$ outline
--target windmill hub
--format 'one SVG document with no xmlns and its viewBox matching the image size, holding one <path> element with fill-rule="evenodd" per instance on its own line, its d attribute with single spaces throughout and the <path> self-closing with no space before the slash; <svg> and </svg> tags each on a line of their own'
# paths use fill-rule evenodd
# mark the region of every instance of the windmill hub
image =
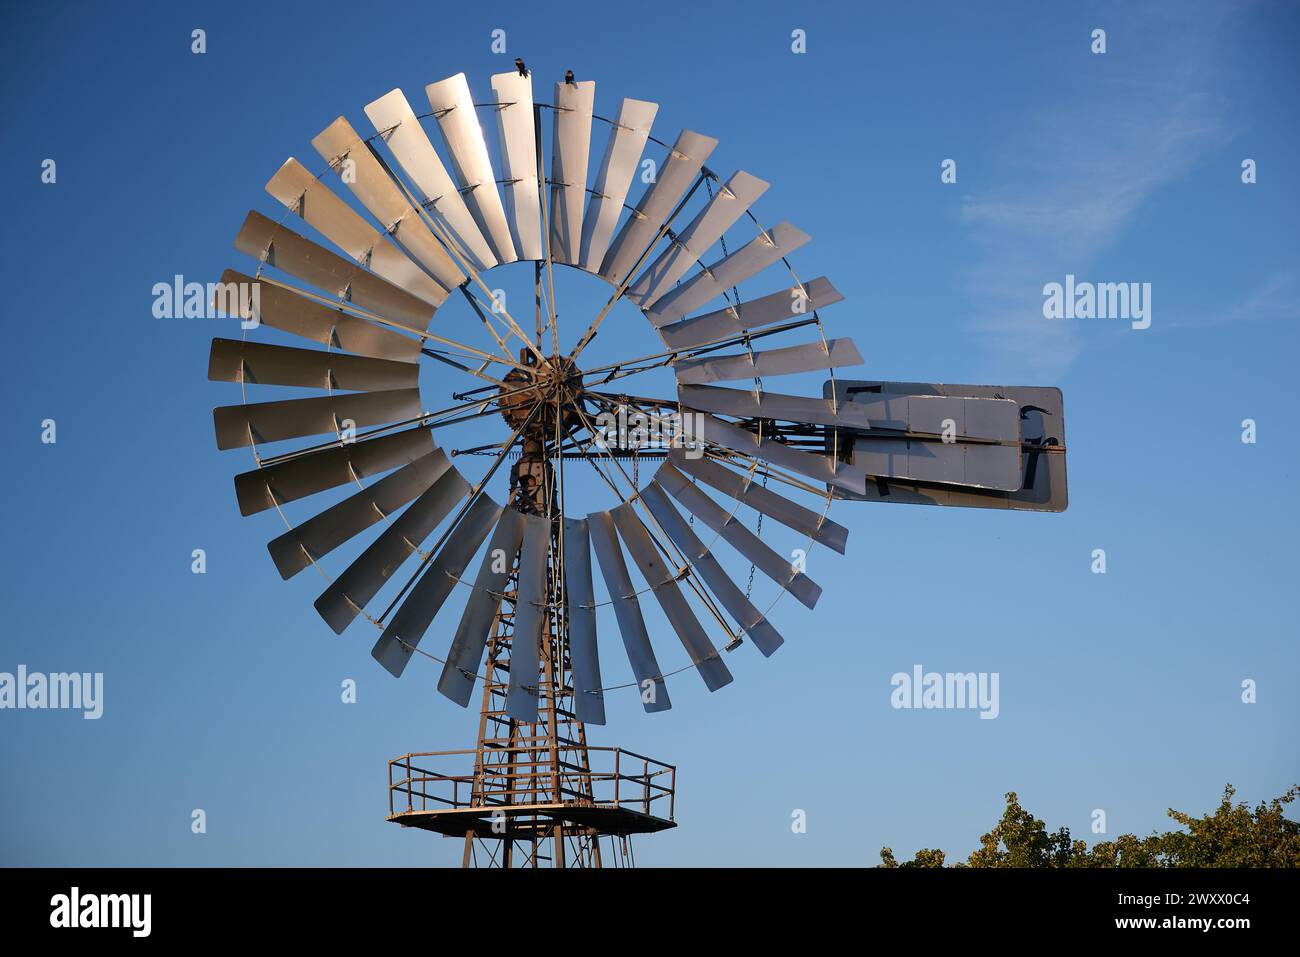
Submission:
<svg viewBox="0 0 1300 957">
<path fill-rule="evenodd" d="M 507 424 L 514 430 L 528 424 L 524 437 L 544 440 L 555 440 L 558 414 L 560 438 L 566 437 L 580 425 L 574 405 L 575 399 L 582 389 L 582 374 L 572 359 L 564 356 L 551 356 L 537 361 L 530 351 L 521 356 L 525 367 L 513 369 L 505 375 L 498 405 Z M 541 407 L 534 416 L 533 411 L 540 403 Z"/>
</svg>

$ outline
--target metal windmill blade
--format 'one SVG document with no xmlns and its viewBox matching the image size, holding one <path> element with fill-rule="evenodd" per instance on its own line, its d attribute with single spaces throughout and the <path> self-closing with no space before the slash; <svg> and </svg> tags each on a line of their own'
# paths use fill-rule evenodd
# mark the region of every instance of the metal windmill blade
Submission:
<svg viewBox="0 0 1300 957">
<path fill-rule="evenodd" d="M 668 711 L 677 697 L 721 692 L 734 683 L 727 657 L 752 644 L 762 658 L 807 644 L 782 619 L 816 607 L 823 591 L 773 534 L 845 555 L 849 529 L 828 515 L 836 501 L 881 501 L 1058 511 L 1066 507 L 1063 411 L 1059 390 L 842 379 L 838 371 L 865 361 L 852 340 L 828 335 L 821 312 L 844 298 L 825 276 L 802 281 L 790 262 L 812 239 L 787 220 L 764 226 L 767 181 L 743 170 L 724 180 L 706 165 L 720 141 L 685 129 L 669 144 L 652 135 L 658 104 L 624 97 L 603 111 L 604 87 L 568 72 L 542 83 L 518 56 L 513 70 L 490 77 L 491 97 L 476 104 L 464 73 L 429 83 L 424 115 L 396 88 L 364 104 L 373 134 L 360 132 L 342 115 L 311 140 L 322 164 L 286 160 L 266 186 L 280 219 L 249 211 L 234 245 L 252 261 L 225 273 L 215 295 L 246 328 L 213 339 L 206 374 L 240 395 L 213 411 L 217 448 L 252 453 L 252 466 L 234 476 L 239 513 L 282 524 L 264 537 L 276 573 L 290 580 L 311 566 L 327 579 L 313 605 L 331 634 L 373 630 L 371 656 L 388 675 L 424 682 L 461 708 L 477 703 L 480 730 L 473 750 L 404 756 L 390 762 L 391 821 L 464 840 L 464 862 L 599 864 L 602 840 L 623 856 L 631 835 L 674 827 L 675 769 L 645 756 L 589 744 L 585 730 L 619 714 Z M 585 351 L 615 308 L 641 312 L 645 345 L 598 364 Z M 513 314 L 496 294 L 498 273 L 525 259 L 535 300 Z M 590 317 L 558 305 L 566 279 L 600 285 L 608 298 Z M 628 378 L 670 367 L 674 394 L 645 396 Z M 821 396 L 795 395 L 790 375 L 829 371 Z M 302 222 L 341 254 L 294 230 Z M 647 185 L 633 207 L 628 199 L 638 178 Z M 484 134 L 485 122 L 495 129 L 495 161 Z"/>
<path fill-rule="evenodd" d="M 504 589 L 520 553 L 524 527 L 524 515 L 514 508 L 506 508 L 501 514 L 451 644 L 438 686 L 440 692 L 463 706 L 467 706 L 474 687 L 475 675 L 481 663 L 495 614 L 504 597 Z"/>
<path fill-rule="evenodd" d="M 359 265 L 343 259 L 278 223 L 255 211 L 250 211 L 235 241 L 236 248 L 267 265 L 277 268 L 327 293 L 340 304 L 348 303 L 382 318 L 388 324 L 416 331 L 427 329 L 434 312 L 431 304 L 394 285 Z"/>
<path fill-rule="evenodd" d="M 492 75 L 491 81 L 494 96 L 505 187 L 506 208 L 512 241 L 521 259 L 538 260 L 543 258 L 541 235 L 541 209 L 539 187 L 536 120 L 531 77 L 520 75 L 517 71 Z"/>
<path fill-rule="evenodd" d="M 447 463 L 435 482 L 410 504 L 401 514 L 316 600 L 315 608 L 335 632 L 341 634 L 377 593 L 385 582 L 432 532 L 451 511 L 471 490 L 468 482 Z"/>
<path fill-rule="evenodd" d="M 700 574 L 725 608 L 753 640 L 764 656 L 769 656 L 785 641 L 741 590 L 728 576 L 706 546 L 668 500 L 659 481 L 655 480 L 642 492 L 642 498 L 668 536 L 681 548 L 685 557 Z"/>
<path fill-rule="evenodd" d="M 266 191 L 359 263 L 364 265 L 377 275 L 423 300 L 435 308 L 445 301 L 448 287 L 430 275 L 387 238 L 387 230 L 384 234 L 368 223 L 329 188 L 291 156 L 266 185 Z M 391 192 L 374 191 L 366 193 L 382 212 L 408 215 L 400 198 L 394 199 Z M 447 282 L 454 286 L 458 272 L 444 255 L 430 254 Z M 373 160 L 362 148 L 341 154 L 355 164 L 358 156 L 371 160 L 365 167 L 370 177 L 374 177 Z M 419 241 L 408 232 L 406 238 L 414 243 Z M 338 143 L 347 142 L 346 132 Z"/>
<path fill-rule="evenodd" d="M 599 274 L 612 283 L 619 283 L 630 279 L 630 274 L 644 258 L 643 254 L 653 247 L 670 216 L 694 182 L 698 184 L 700 171 L 719 141 L 690 131 L 683 131 L 671 148 L 654 181 L 617 235 L 605 256 Z"/>
<path fill-rule="evenodd" d="M 670 350 L 682 351 L 740 338 L 747 332 L 780 323 L 798 322 L 815 313 L 816 309 L 826 307 L 844 299 L 825 277 L 818 277 L 805 284 L 797 283 L 785 289 L 745 303 L 729 303 L 723 308 L 700 316 L 662 324 L 657 321 L 659 335 Z M 656 315 L 653 320 L 662 320 L 662 316 Z"/>
<path fill-rule="evenodd" d="M 700 271 L 655 301 L 646 315 L 655 326 L 665 326 L 676 322 L 700 306 L 721 296 L 727 289 L 736 287 L 810 241 L 811 237 L 787 222 L 781 222 L 735 251 Z M 798 297 L 790 296 L 790 304 L 794 304 Z"/>
<path fill-rule="evenodd" d="M 616 615 L 625 650 L 638 687 L 643 689 L 642 702 L 646 711 L 651 712 L 672 708 L 663 672 L 657 662 L 640 607 L 640 603 L 620 546 L 612 513 L 607 511 L 589 514 L 588 518 L 592 546 L 600 565 Z"/>
<path fill-rule="evenodd" d="M 674 367 L 678 382 L 684 384 L 760 378 L 861 364 L 863 361 L 851 339 L 833 339 L 823 343 L 814 343 L 777 349 L 720 355 L 712 354 L 699 358 L 681 359 Z"/>
<path fill-rule="evenodd" d="M 267 544 L 282 578 L 288 579 L 401 508 L 431 487 L 450 465 L 440 449 L 435 450 L 393 471 L 386 476 L 293 528 Z"/>
<path fill-rule="evenodd" d="M 426 94 L 453 160 L 458 186 L 483 235 L 491 246 L 495 257 L 502 264 L 517 261 L 518 255 L 514 247 L 500 194 L 496 185 L 497 178 L 491 165 L 482 128 L 476 113 L 465 75 L 462 73 L 426 86 Z"/>
<path fill-rule="evenodd" d="M 810 609 L 814 608 L 823 591 L 807 575 L 793 567 L 791 562 L 766 545 L 751 531 L 689 481 L 669 463 L 665 463 L 656 474 L 656 482 L 705 524 L 716 531 L 754 564 L 760 570 Z"/>
<path fill-rule="evenodd" d="M 626 297 L 648 311 L 699 260 L 767 189 L 769 184 L 746 172 L 740 170 L 728 180 L 663 253 L 640 274 L 627 290 Z"/>
<path fill-rule="evenodd" d="M 592 199 L 584 217 L 579 265 L 591 272 L 598 271 L 608 249 L 658 110 L 658 104 L 626 98 L 622 102 L 619 115 L 611 127 L 604 155 L 594 181 Z"/>
<path fill-rule="evenodd" d="M 372 649 L 372 656 L 391 673 L 399 677 L 416 648 L 484 539 L 500 518 L 503 510 L 489 496 L 483 495 L 474 499 L 455 537 L 449 538 L 415 585 L 410 596 L 401 606 Z"/>
<path fill-rule="evenodd" d="M 715 691 L 732 681 L 732 677 L 678 588 L 675 574 L 671 573 L 660 557 L 646 527 L 635 513 L 631 503 L 625 503 L 610 512 L 623 541 L 660 604 L 665 614 L 709 690 Z"/>
<path fill-rule="evenodd" d="M 554 92 L 555 102 L 553 136 L 553 157 L 550 172 L 551 187 L 550 241 L 552 259 L 557 262 L 577 263 L 580 255 L 583 213 L 586 200 L 591 131 L 595 91 L 595 84 L 592 80 L 572 83 L 556 82 Z"/>
<path fill-rule="evenodd" d="M 412 390 L 418 387 L 418 366 L 414 363 L 251 342 L 252 341 L 215 338 L 210 356 L 208 379 L 215 381 L 245 382 L 350 391 Z"/>
<path fill-rule="evenodd" d="M 241 514 L 246 516 L 405 465 L 434 450 L 433 438 L 427 429 L 413 428 L 350 444 L 338 443 L 273 462 L 260 464 L 257 469 L 235 475 L 235 488 Z"/>
<path fill-rule="evenodd" d="M 540 664 L 540 641 L 548 612 L 547 571 L 551 534 L 550 522 L 542 516 L 526 515 L 524 525 L 524 533 L 519 563 L 519 585 L 514 617 L 508 691 L 506 697 L 506 710 L 515 720 L 536 723 L 538 710 L 538 687 L 534 684 Z"/>
<path fill-rule="evenodd" d="M 848 531 L 845 527 L 810 509 L 789 500 L 756 483 L 751 474 L 742 474 L 722 466 L 715 461 L 705 457 L 692 458 L 679 448 L 669 453 L 669 461 L 681 471 L 803 535 L 845 555 Z"/>
<path fill-rule="evenodd" d="M 370 147 L 344 117 L 340 117 L 312 140 L 315 149 L 394 241 L 438 283 L 444 300 L 446 292 L 462 283 L 466 277 L 448 252 L 438 241 L 401 189 L 387 173 Z"/>
<path fill-rule="evenodd" d="M 223 450 L 291 438 L 297 438 L 339 431 L 344 421 L 351 421 L 362 426 L 390 423 L 410 419 L 418 415 L 420 408 L 418 388 L 346 394 L 219 407 L 214 410 L 214 421 L 218 448 Z"/>
<path fill-rule="evenodd" d="M 458 253 L 469 258 L 473 268 L 480 270 L 490 269 L 498 263 L 495 255 L 477 225 L 457 187 L 401 90 L 396 89 L 366 105 L 365 111 L 378 134 L 392 153 L 408 178 L 423 196 L 426 208 L 431 208 L 437 220 L 455 240 Z"/>
<path fill-rule="evenodd" d="M 420 356 L 421 343 L 419 339 L 345 311 L 342 306 L 332 307 L 265 278 L 257 279 L 234 270 L 224 270 L 220 284 L 227 288 L 259 288 L 256 319 L 259 323 L 344 352 L 415 365 Z M 242 319 L 252 319 L 254 309 L 237 310 L 236 315 Z"/>
<path fill-rule="evenodd" d="M 563 549 L 565 556 L 565 584 L 569 599 L 570 652 L 573 663 L 574 708 L 578 721 L 602 726 L 606 720 L 597 641 L 594 588 L 593 584 L 588 520 L 584 518 L 570 519 L 563 520 Z"/>
</svg>

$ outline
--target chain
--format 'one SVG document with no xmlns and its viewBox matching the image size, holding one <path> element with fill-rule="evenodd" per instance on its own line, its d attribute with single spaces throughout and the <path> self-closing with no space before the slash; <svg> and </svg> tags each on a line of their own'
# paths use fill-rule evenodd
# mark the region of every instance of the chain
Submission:
<svg viewBox="0 0 1300 957">
<path fill-rule="evenodd" d="M 751 563 L 751 567 L 749 571 L 748 580 L 745 595 L 748 600 L 751 595 L 755 574 L 755 564 Z M 761 534 L 764 516 L 762 512 L 758 512 L 758 517 L 755 532 L 756 537 L 761 538 Z M 764 471 L 762 483 L 763 488 L 767 488 L 769 473 Z"/>
</svg>

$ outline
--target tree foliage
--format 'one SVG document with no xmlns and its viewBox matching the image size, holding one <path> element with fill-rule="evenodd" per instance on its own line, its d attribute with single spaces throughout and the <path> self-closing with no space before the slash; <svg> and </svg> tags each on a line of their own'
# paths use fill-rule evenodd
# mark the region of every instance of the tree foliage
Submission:
<svg viewBox="0 0 1300 957">
<path fill-rule="evenodd" d="M 981 837 L 979 846 L 960 867 L 1041 868 L 1091 867 L 1219 867 L 1248 868 L 1300 866 L 1300 824 L 1283 816 L 1285 807 L 1300 797 L 1300 786 L 1293 787 L 1280 797 L 1251 809 L 1245 802 L 1233 804 L 1235 789 L 1228 783 L 1217 809 L 1201 818 L 1169 808 L 1168 815 L 1182 827 L 1140 838 L 1128 833 L 1089 848 L 1084 840 L 1073 840 L 1067 827 L 1048 832 L 1042 822 L 1020 806 L 1016 792 L 1007 793 L 1004 813 L 992 830 Z M 899 863 L 889 847 L 881 848 L 881 867 L 944 867 L 945 855 L 941 849 L 921 849 L 912 860 Z"/>
</svg>

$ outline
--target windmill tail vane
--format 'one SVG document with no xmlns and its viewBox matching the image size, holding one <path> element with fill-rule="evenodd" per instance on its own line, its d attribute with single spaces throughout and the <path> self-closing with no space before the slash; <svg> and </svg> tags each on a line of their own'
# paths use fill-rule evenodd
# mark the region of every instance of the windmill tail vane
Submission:
<svg viewBox="0 0 1300 957">
<path fill-rule="evenodd" d="M 675 827 L 676 768 L 640 753 L 588 744 L 585 727 L 606 724 L 606 704 L 670 710 L 669 679 L 694 670 L 710 693 L 732 683 L 729 654 L 773 655 L 785 641 L 768 614 L 783 595 L 812 610 L 823 589 L 760 534 L 764 528 L 845 554 L 849 530 L 828 516 L 841 500 L 1051 511 L 1067 508 L 1063 406 L 1059 389 L 841 379 L 836 370 L 863 362 L 852 339 L 828 337 L 820 313 L 844 298 L 824 276 L 801 281 L 788 259 L 811 238 L 786 220 L 765 227 L 753 211 L 770 184 L 740 169 L 724 179 L 706 165 L 719 141 L 685 129 L 669 142 L 650 135 L 659 105 L 625 97 L 610 120 L 595 113 L 595 82 L 567 76 L 555 82 L 548 103 L 534 99 L 534 76 L 521 62 L 490 79 L 490 100 L 477 102 L 463 73 L 427 85 L 428 110 L 417 113 L 399 88 L 364 106 L 370 133 L 340 116 L 312 140 L 321 172 L 289 157 L 265 185 L 279 213 L 248 212 L 234 244 L 253 263 L 224 273 L 222 283 L 251 284 L 256 297 L 226 297 L 246 336 L 212 340 L 208 379 L 240 384 L 240 402 L 213 410 L 218 448 L 252 450 L 255 467 L 234 477 L 240 514 L 278 513 L 284 528 L 267 543 L 274 566 L 286 581 L 313 567 L 327 580 L 314 609 L 337 635 L 363 620 L 375 629 L 374 660 L 396 678 L 418 657 L 444 697 L 480 714 L 474 748 L 406 754 L 389 762 L 389 821 L 462 840 L 465 866 L 618 866 L 635 864 L 631 837 Z M 649 322 L 644 346 L 608 361 L 586 352 L 608 322 L 632 338 L 615 307 L 626 300 Z M 519 262 L 532 290 L 526 316 L 487 273 Z M 557 285 L 604 282 L 600 308 L 558 310 Z M 830 375 L 818 397 L 767 389 L 797 374 Z M 671 376 L 676 395 L 641 395 L 656 376 Z M 765 608 L 751 594 L 756 572 L 776 594 Z M 612 621 L 618 642 L 598 642 L 597 619 Z M 651 631 L 673 635 L 681 647 L 655 648 Z M 464 447 L 439 443 L 446 434 L 470 435 Z M 591 154 L 596 123 L 604 133 L 603 153 Z M 736 582 L 732 569 L 748 566 L 750 588 Z M 646 427 L 629 441 L 628 416 Z M 425 402 L 435 380 L 446 399 Z M 647 188 L 631 205 L 637 175 Z M 471 475 L 452 461 L 484 466 Z"/>
</svg>

